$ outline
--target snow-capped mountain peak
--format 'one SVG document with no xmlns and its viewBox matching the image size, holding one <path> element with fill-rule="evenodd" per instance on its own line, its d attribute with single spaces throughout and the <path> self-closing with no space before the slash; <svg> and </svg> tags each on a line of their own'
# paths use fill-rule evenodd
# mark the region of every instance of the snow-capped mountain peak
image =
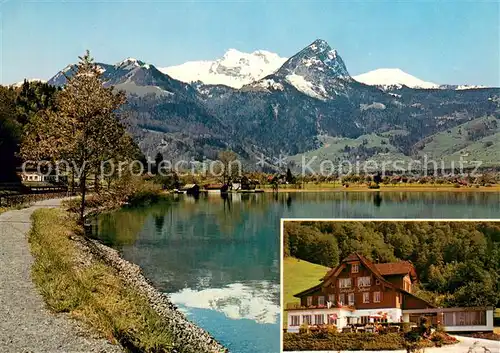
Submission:
<svg viewBox="0 0 500 353">
<path fill-rule="evenodd" d="M 329 44 L 325 40 L 317 39 L 288 60 L 278 72 L 288 75 L 289 74 L 294 74 L 303 75 L 303 73 L 310 73 L 313 71 L 323 73 L 331 77 L 340 78 L 349 80 L 350 76 L 346 67 L 342 59 L 338 54 L 336 50 L 331 48 Z"/>
<path fill-rule="evenodd" d="M 121 61 L 115 65 L 116 68 L 126 70 L 130 70 L 134 69 L 138 67 L 143 67 L 149 66 L 144 62 L 131 57 L 130 57 Z"/>
<path fill-rule="evenodd" d="M 251 53 L 242 52 L 236 49 L 229 49 L 221 58 L 211 61 L 191 61 L 180 65 L 161 68 L 159 68 L 160 71 L 178 80 L 189 83 L 193 82 L 200 81 L 206 84 L 220 84 L 236 88 L 240 88 L 244 85 L 258 80 L 263 77 L 270 74 L 279 68 L 287 59 L 281 57 L 277 54 L 263 50 L 257 50 Z"/>
<path fill-rule="evenodd" d="M 275 79 L 279 81 L 284 81 L 293 86 L 298 90 L 312 97 L 323 100 L 331 99 L 338 95 L 344 95 L 350 89 L 349 84 L 352 80 L 342 59 L 336 50 L 332 49 L 325 40 L 317 39 L 285 62 L 282 66 L 274 75 L 270 75 L 267 79 Z"/>
<path fill-rule="evenodd" d="M 357 81 L 365 84 L 386 87 L 391 87 L 403 85 L 412 88 L 421 88 L 430 89 L 439 88 L 439 85 L 431 82 L 424 81 L 397 68 L 381 68 L 383 69 L 378 69 L 362 74 L 352 77 Z"/>
</svg>

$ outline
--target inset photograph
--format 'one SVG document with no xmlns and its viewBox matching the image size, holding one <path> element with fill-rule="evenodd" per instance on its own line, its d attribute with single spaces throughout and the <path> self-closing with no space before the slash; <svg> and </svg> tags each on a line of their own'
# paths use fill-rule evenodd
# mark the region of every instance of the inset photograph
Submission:
<svg viewBox="0 0 500 353">
<path fill-rule="evenodd" d="M 420 220 L 416 221 L 386 220 L 287 220 L 282 220 L 282 351 L 333 351 L 420 352 L 500 352 L 500 246 L 500 221 Z"/>
</svg>

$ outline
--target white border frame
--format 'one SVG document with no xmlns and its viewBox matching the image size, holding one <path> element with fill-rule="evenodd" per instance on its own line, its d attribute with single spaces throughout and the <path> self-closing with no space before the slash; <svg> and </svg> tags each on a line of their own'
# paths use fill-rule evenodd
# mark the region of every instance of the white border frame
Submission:
<svg viewBox="0 0 500 353">
<path fill-rule="evenodd" d="M 283 331 L 284 309 L 284 299 L 283 301 L 284 293 L 283 288 L 284 284 L 283 277 L 283 269 L 284 249 L 283 238 L 284 222 L 305 222 L 303 221 L 311 222 L 465 222 L 469 223 L 474 222 L 500 222 L 500 219 L 444 219 L 438 218 L 434 219 L 426 218 L 419 219 L 391 218 L 281 218 L 280 221 L 280 277 L 280 323 L 279 321 L 280 329 L 280 353 L 284 353 L 283 346 Z"/>
</svg>

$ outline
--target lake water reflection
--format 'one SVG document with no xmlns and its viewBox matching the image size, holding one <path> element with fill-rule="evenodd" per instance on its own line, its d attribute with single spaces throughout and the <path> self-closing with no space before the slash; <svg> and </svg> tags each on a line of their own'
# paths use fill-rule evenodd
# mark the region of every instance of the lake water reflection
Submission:
<svg viewBox="0 0 500 353">
<path fill-rule="evenodd" d="M 161 290 L 170 294 L 171 298 L 189 318 L 207 330 L 234 353 L 258 353 L 279 352 L 279 218 L 500 218 L 500 193 L 430 192 L 342 192 L 320 193 L 308 192 L 303 193 L 255 194 L 210 195 L 194 198 L 184 195 L 174 195 L 171 200 L 147 207 L 121 210 L 110 214 L 101 215 L 98 220 L 97 232 L 100 239 L 118 249 L 126 259 L 141 266 L 146 276 Z"/>
</svg>

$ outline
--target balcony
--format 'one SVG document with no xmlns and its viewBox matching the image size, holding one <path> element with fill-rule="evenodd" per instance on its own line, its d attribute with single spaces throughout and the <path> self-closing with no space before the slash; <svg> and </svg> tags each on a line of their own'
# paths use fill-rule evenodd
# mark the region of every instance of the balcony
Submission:
<svg viewBox="0 0 500 353">
<path fill-rule="evenodd" d="M 325 309 L 329 307 L 326 305 L 316 305 L 304 306 L 299 303 L 286 303 L 285 310 L 295 310 L 316 309 Z M 344 303 L 340 307 L 336 305 L 333 305 L 329 308 L 340 308 L 352 310 L 355 310 L 355 306 Z"/>
</svg>

